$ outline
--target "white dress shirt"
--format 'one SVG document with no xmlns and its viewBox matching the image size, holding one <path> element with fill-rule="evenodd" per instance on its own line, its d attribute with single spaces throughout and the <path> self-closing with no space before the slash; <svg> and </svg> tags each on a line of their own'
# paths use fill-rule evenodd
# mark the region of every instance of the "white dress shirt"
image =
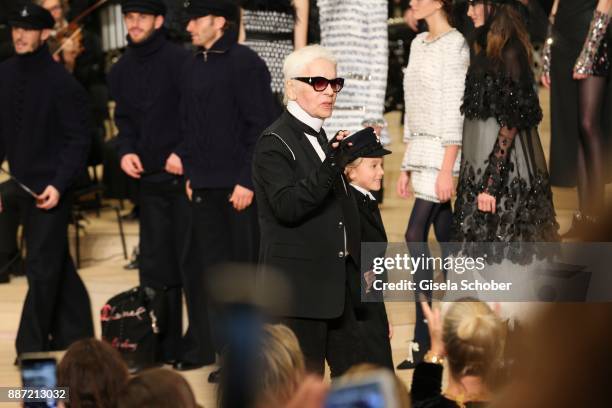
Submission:
<svg viewBox="0 0 612 408">
<path fill-rule="evenodd" d="M 375 197 L 373 196 L 371 192 L 353 183 L 351 183 L 349 184 L 361 193 L 366 196 L 369 197 L 370 200 L 376 201 Z"/>
<path fill-rule="evenodd" d="M 324 122 L 324 120 L 317 118 L 313 117 L 306 112 L 296 101 L 289 101 L 287 105 L 287 110 L 296 118 L 301 122 L 307 125 L 317 132 L 320 132 Z M 317 137 L 305 133 L 307 138 L 313 147 L 322 162 L 325 160 L 326 155 L 318 141 Z"/>
</svg>

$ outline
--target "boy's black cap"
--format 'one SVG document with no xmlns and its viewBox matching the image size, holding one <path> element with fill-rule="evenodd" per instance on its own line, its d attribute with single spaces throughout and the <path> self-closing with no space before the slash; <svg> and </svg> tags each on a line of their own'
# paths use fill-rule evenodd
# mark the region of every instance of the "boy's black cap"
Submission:
<svg viewBox="0 0 612 408">
<path fill-rule="evenodd" d="M 17 9 L 14 9 L 9 18 L 8 22 L 11 27 L 15 27 L 34 30 L 50 29 L 54 27 L 55 22 L 50 12 L 41 6 L 31 2 L 17 4 Z"/>
<path fill-rule="evenodd" d="M 351 135 L 345 139 L 343 139 L 343 143 L 353 143 L 349 148 L 348 146 L 349 151 L 354 153 L 354 157 L 366 157 L 370 158 L 377 157 L 381 157 L 392 153 L 392 152 L 384 148 L 374 130 L 372 127 L 367 127 Z"/>
<path fill-rule="evenodd" d="M 189 18 L 197 18 L 209 15 L 220 16 L 224 17 L 229 21 L 235 22 L 238 21 L 239 11 L 237 4 L 230 0 L 185 0 L 184 7 L 185 11 Z"/>
<path fill-rule="evenodd" d="M 167 9 L 166 4 L 161 0 L 122 0 L 121 5 L 121 9 L 123 14 L 131 12 L 136 12 L 145 14 L 160 15 L 165 16 Z"/>
</svg>

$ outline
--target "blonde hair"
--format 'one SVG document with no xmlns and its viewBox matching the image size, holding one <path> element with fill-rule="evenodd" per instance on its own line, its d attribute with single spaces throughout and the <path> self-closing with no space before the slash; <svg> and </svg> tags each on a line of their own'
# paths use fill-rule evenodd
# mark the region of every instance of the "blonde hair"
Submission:
<svg viewBox="0 0 612 408">
<path fill-rule="evenodd" d="M 487 385 L 491 386 L 495 384 L 499 366 L 502 360 L 504 350 L 506 327 L 502 321 L 496 316 L 486 303 L 466 299 L 452 304 L 445 314 L 443 326 L 443 340 L 445 345 L 450 371 L 456 380 L 467 375 L 480 376 Z"/>
<path fill-rule="evenodd" d="M 257 380 L 258 384 L 257 389 L 259 394 L 258 399 L 258 406 L 265 407 L 271 407 L 282 406 L 291 399 L 305 375 L 305 364 L 303 354 L 296 336 L 287 326 L 279 324 L 275 325 L 265 325 L 263 330 L 261 348 L 262 352 L 261 359 L 261 370 Z"/>
<path fill-rule="evenodd" d="M 369 363 L 362 363 L 351 367 L 339 380 L 343 382 L 353 380 L 359 380 L 365 377 L 369 374 L 383 369 L 389 370 L 388 369 Z M 395 373 L 390 370 L 389 371 L 393 373 L 395 389 L 395 395 L 399 408 L 410 408 L 411 406 L 410 394 L 406 385 Z"/>
<path fill-rule="evenodd" d="M 344 173 L 350 183 L 352 181 L 349 175 L 350 171 L 351 170 L 357 168 L 363 161 L 363 157 L 358 157 L 358 158 L 351 162 L 346 165 L 345 168 Z"/>
</svg>

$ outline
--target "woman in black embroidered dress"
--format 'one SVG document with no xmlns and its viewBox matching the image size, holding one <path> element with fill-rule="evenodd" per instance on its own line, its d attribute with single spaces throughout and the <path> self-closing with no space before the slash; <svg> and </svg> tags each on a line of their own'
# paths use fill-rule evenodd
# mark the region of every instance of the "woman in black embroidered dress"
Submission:
<svg viewBox="0 0 612 408">
<path fill-rule="evenodd" d="M 484 1 L 469 1 L 469 14 L 476 27 L 472 48 L 471 61 L 467 76 L 463 103 L 461 109 L 465 116 L 463 135 L 463 152 L 453 222 L 453 239 L 460 242 L 543 242 L 559 240 L 547 168 L 537 129 L 542 114 L 530 67 L 530 47 L 527 33 L 519 13 L 513 4 L 516 0 L 488 0 Z"/>
</svg>

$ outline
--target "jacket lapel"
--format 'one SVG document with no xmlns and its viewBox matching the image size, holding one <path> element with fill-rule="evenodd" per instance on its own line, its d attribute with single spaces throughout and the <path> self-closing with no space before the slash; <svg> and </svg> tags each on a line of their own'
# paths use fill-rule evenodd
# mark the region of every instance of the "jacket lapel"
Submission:
<svg viewBox="0 0 612 408">
<path fill-rule="evenodd" d="M 287 110 L 283 114 L 287 123 L 292 129 L 298 141 L 298 143 L 302 149 L 305 155 L 311 163 L 313 165 L 317 167 L 321 165 L 321 161 L 319 157 L 314 148 L 304 133 L 303 129 L 299 125 L 296 118 L 294 118 Z"/>
</svg>

